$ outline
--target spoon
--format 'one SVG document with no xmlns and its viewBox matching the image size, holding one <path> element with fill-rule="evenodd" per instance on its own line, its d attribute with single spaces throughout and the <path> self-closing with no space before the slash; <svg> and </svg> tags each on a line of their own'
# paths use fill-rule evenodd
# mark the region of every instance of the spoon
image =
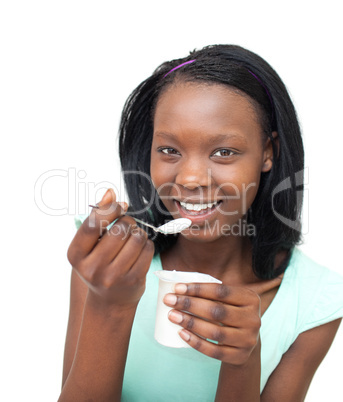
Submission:
<svg viewBox="0 0 343 402">
<path fill-rule="evenodd" d="M 183 230 L 189 227 L 192 223 L 191 219 L 185 218 L 180 218 L 173 220 L 170 221 L 165 224 L 158 227 L 155 227 L 137 218 L 134 218 L 136 221 L 152 229 L 156 232 L 166 234 L 172 234 L 179 233 Z M 90 207 L 98 209 L 100 207 L 97 205 L 89 205 Z"/>
<path fill-rule="evenodd" d="M 134 218 L 136 221 L 152 229 L 156 232 L 166 234 L 172 234 L 179 233 L 183 230 L 189 227 L 192 223 L 191 219 L 185 218 L 180 218 L 173 220 L 170 221 L 165 224 L 158 227 L 155 227 L 145 222 L 144 222 L 137 218 Z"/>
</svg>

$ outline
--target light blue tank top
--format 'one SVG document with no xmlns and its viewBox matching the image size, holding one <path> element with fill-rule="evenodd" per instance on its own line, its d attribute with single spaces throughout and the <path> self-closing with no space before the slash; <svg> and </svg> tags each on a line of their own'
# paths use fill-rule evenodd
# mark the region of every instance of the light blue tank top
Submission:
<svg viewBox="0 0 343 402">
<path fill-rule="evenodd" d="M 124 378 L 122 402 L 163 402 L 214 401 L 216 392 L 221 361 L 208 357 L 193 349 L 183 348 L 179 349 L 162 346 L 154 338 L 154 326 L 158 286 L 158 279 L 152 272 L 162 269 L 160 257 L 156 256 L 153 260 L 147 278 L 146 290 L 139 304 L 132 332 Z M 261 336 L 261 392 L 270 376 L 285 353 L 300 333 L 343 316 L 343 277 L 315 263 L 303 254 L 299 249 L 295 249 L 276 296 L 262 317 Z"/>
<path fill-rule="evenodd" d="M 206 356 L 191 348 L 170 348 L 159 344 L 154 338 L 154 331 L 158 284 L 158 278 L 152 272 L 163 269 L 159 254 L 153 258 L 147 277 L 146 290 L 139 303 L 132 330 L 124 378 L 122 397 L 122 402 L 210 402 L 214 402 L 221 362 Z M 343 316 L 343 277 L 333 271 L 319 265 L 303 254 L 299 249 L 295 248 L 276 296 L 262 317 L 261 335 L 261 381 L 260 390 L 262 391 L 269 377 L 279 363 L 283 355 L 290 347 L 300 333 Z M 83 218 L 75 218 L 77 228 L 81 225 Z"/>
</svg>

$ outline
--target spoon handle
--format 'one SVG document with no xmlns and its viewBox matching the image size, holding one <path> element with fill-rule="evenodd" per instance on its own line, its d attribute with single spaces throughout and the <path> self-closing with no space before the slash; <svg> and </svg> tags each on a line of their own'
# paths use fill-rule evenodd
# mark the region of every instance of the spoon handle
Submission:
<svg viewBox="0 0 343 402">
<path fill-rule="evenodd" d="M 145 222 L 140 220 L 141 219 L 135 218 L 134 218 L 136 221 L 146 226 L 151 228 L 152 229 L 156 232 L 159 232 L 159 229 Z"/>
<path fill-rule="evenodd" d="M 141 223 L 143 225 L 147 226 L 152 229 L 156 232 L 159 232 L 158 228 L 154 228 L 156 227 L 151 225 L 148 223 L 144 222 L 137 218 L 133 218 L 135 221 Z M 99 205 L 88 205 L 91 207 L 97 209 L 99 209 Z"/>
<path fill-rule="evenodd" d="M 161 231 L 157 228 L 137 218 L 132 218 L 134 219 L 138 222 L 146 226 L 151 228 L 152 229 L 156 232 L 160 232 Z M 90 205 L 88 206 L 96 209 L 99 209 L 99 206 L 97 205 Z"/>
</svg>

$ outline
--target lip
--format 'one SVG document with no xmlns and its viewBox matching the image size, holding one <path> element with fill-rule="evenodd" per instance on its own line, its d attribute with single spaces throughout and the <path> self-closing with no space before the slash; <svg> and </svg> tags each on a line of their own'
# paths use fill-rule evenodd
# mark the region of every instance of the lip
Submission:
<svg viewBox="0 0 343 402">
<path fill-rule="evenodd" d="M 202 200 L 196 199 L 189 198 L 181 199 L 176 199 L 176 198 L 173 200 L 179 202 L 177 203 L 184 202 L 182 203 L 199 204 L 204 204 L 213 203 L 217 203 L 222 201 L 221 199 L 213 200 L 206 200 L 208 201 L 201 199 Z"/>
<path fill-rule="evenodd" d="M 194 225 L 196 222 L 197 224 L 208 220 L 213 218 L 218 212 L 218 208 L 221 204 L 221 202 L 220 202 L 209 210 L 204 213 L 198 212 L 194 215 L 186 212 L 180 205 L 180 201 L 176 200 L 174 200 L 175 203 L 179 213 L 181 217 L 190 219 Z M 188 203 L 193 203 L 189 201 L 191 200 L 187 200 Z M 195 204 L 200 202 L 193 202 Z M 207 202 L 201 202 L 205 204 Z M 187 201 L 183 201 L 181 202 L 185 202 Z"/>
</svg>

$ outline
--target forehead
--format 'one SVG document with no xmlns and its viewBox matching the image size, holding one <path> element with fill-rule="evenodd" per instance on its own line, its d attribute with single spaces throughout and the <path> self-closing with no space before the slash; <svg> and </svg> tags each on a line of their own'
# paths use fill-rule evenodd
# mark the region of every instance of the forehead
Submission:
<svg viewBox="0 0 343 402">
<path fill-rule="evenodd" d="M 192 127 L 206 130 L 210 132 L 219 132 L 228 129 L 233 129 L 248 133 L 252 131 L 256 131 L 261 132 L 262 130 L 256 109 L 253 105 L 253 101 L 239 90 L 220 84 L 193 82 L 179 82 L 173 84 L 163 91 L 158 100 L 156 105 L 154 117 L 154 130 L 162 130 L 167 127 L 170 130 L 177 130 L 184 127 Z"/>
</svg>

